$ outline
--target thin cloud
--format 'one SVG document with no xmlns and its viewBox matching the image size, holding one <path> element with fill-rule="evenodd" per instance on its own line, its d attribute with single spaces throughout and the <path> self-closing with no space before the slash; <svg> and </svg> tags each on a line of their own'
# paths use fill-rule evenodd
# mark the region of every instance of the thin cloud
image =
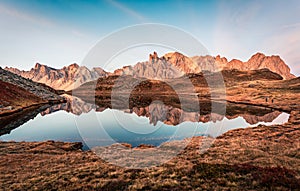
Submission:
<svg viewBox="0 0 300 191">
<path fill-rule="evenodd" d="M 69 31 L 74 35 L 78 37 L 85 38 L 88 36 L 76 29 L 71 29 L 63 27 L 62 27 L 47 19 L 43 18 L 39 16 L 34 15 L 23 12 L 14 8 L 9 7 L 2 4 L 0 4 L 0 14 L 4 14 L 17 19 L 34 24 L 45 27 L 52 28 L 67 30 L 71 30 Z"/>
<path fill-rule="evenodd" d="M 46 19 L 40 17 L 34 16 L 30 14 L 23 12 L 14 8 L 9 7 L 2 4 L 0 4 L 0 14 L 2 14 L 9 15 L 9 16 L 24 20 L 25 21 L 29 22 L 43 26 L 49 27 L 53 27 L 55 24 L 52 22 Z"/>
<path fill-rule="evenodd" d="M 72 31 L 71 29 L 72 34 L 78 37 L 82 38 L 86 38 L 87 36 L 87 35 L 77 30 L 73 29 Z"/>
<path fill-rule="evenodd" d="M 284 25 L 283 28 L 295 28 L 300 27 L 300 23 L 292 23 L 294 24 Z"/>
<path fill-rule="evenodd" d="M 116 8 L 117 8 L 123 12 L 135 18 L 141 22 L 145 22 L 147 20 L 144 17 L 135 11 L 120 3 L 116 1 L 112 0 L 108 0 L 107 2 L 109 3 Z"/>
</svg>

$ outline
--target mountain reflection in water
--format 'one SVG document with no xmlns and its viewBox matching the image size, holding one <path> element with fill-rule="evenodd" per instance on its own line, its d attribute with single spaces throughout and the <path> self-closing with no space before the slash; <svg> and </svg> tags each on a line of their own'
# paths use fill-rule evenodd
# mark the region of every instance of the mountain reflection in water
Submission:
<svg viewBox="0 0 300 191">
<path fill-rule="evenodd" d="M 166 105 L 161 102 L 154 102 L 145 107 L 134 107 L 130 109 L 122 110 L 117 110 L 106 108 L 102 108 L 92 104 L 87 103 L 76 97 L 65 95 L 68 102 L 55 105 L 43 109 L 43 111 L 38 110 L 30 111 L 22 116 L 28 117 L 16 116 L 16 119 L 8 119 L 12 122 L 5 125 L 1 133 L 0 140 L 29 141 L 57 140 L 62 141 L 82 141 L 89 142 L 88 146 L 108 145 L 117 142 L 126 142 L 136 146 L 140 144 L 144 144 L 159 145 L 163 142 L 176 139 L 182 139 L 193 136 L 206 135 L 216 137 L 231 129 L 242 128 L 264 124 L 268 125 L 285 123 L 288 120 L 289 114 L 260 107 L 231 104 L 226 103 L 227 112 L 225 116 L 216 113 L 206 114 L 201 114 L 197 112 L 188 112 L 172 106 Z"/>
</svg>

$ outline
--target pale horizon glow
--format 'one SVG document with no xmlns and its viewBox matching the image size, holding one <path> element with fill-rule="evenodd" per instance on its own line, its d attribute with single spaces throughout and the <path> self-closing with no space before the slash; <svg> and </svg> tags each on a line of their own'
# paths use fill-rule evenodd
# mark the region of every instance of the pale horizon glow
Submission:
<svg viewBox="0 0 300 191">
<path fill-rule="evenodd" d="M 300 13 L 300 2 L 295 0 L 287 1 L 272 0 L 260 1 L 254 0 L 236 1 L 152 1 L 119 1 L 115 0 L 97 1 L 46 1 L 30 0 L 26 1 L 10 0 L 2 0 L 0 4 L 0 37 L 1 41 L 0 48 L 0 67 L 16 67 L 23 70 L 30 70 L 37 62 L 54 68 L 58 68 L 75 63 L 80 64 L 89 50 L 101 39 L 112 32 L 128 26 L 145 23 L 160 23 L 177 27 L 195 36 L 208 50 L 212 56 L 220 55 L 230 60 L 234 58 L 246 62 L 253 54 L 260 52 L 266 55 L 279 55 L 291 69 L 292 74 L 300 76 Z M 146 61 L 150 52 L 143 55 L 138 55 L 134 58 L 129 58 L 118 65 L 132 65 L 139 61 Z M 157 51 L 159 55 L 163 55 L 166 51 Z"/>
</svg>

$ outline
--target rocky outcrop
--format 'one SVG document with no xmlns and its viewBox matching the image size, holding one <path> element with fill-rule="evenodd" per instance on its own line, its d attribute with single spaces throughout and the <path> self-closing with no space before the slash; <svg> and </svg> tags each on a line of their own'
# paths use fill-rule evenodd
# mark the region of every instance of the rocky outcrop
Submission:
<svg viewBox="0 0 300 191">
<path fill-rule="evenodd" d="M 99 68 L 94 68 L 91 70 L 84 66 L 80 66 L 76 64 L 72 64 L 68 66 L 61 69 L 56 69 L 37 63 L 34 68 L 29 71 L 18 70 L 17 68 L 10 68 L 6 67 L 5 70 L 7 70 L 21 76 L 32 80 L 38 82 L 43 83 L 55 89 L 60 90 L 65 90 L 67 91 L 73 89 L 86 82 L 98 79 L 100 77 L 106 76 L 107 74 L 103 69 Z"/>
<path fill-rule="evenodd" d="M 0 85 L 1 89 L 0 96 L 1 96 L 0 101 L 0 126 L 2 125 L 3 120 L 1 117 L 18 111 L 21 107 L 27 107 L 31 105 L 37 104 L 45 102 L 46 101 L 42 99 L 31 93 L 27 91 L 23 88 L 17 86 L 0 80 Z"/>
<path fill-rule="evenodd" d="M 52 104 L 57 103 L 61 103 L 65 101 L 64 98 L 60 97 L 55 90 L 41 83 L 34 82 L 31 80 L 26 79 L 22 77 L 0 68 L 0 85 L 1 89 L 0 94 L 0 127 L 1 131 L 9 131 L 17 125 L 23 121 L 31 119 L 33 115 L 27 115 L 23 112 L 34 108 L 36 109 L 42 107 L 46 104 L 48 108 Z M 6 128 L 7 123 L 11 123 L 12 125 Z M 23 119 L 23 117 L 27 119 L 25 120 Z M 20 121 L 19 118 L 22 118 Z"/>
<path fill-rule="evenodd" d="M 41 83 L 38 83 L 33 81 L 29 79 L 24 78 L 20 76 L 6 70 L 3 70 L 1 67 L 0 70 L 0 80 L 14 85 L 27 91 L 42 99 L 50 101 L 53 100 L 53 101 L 58 100 L 62 100 L 63 98 L 59 96 L 57 91 L 48 86 Z"/>
<path fill-rule="evenodd" d="M 152 63 L 157 62 L 159 59 L 157 54 L 154 50 L 153 56 L 151 53 L 149 56 L 149 62 Z"/>
</svg>

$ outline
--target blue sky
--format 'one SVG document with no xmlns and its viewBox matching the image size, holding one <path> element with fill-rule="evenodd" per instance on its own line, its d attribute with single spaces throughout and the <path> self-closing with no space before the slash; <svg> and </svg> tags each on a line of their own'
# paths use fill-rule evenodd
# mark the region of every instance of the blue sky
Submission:
<svg viewBox="0 0 300 191">
<path fill-rule="evenodd" d="M 230 59 L 237 58 L 245 61 L 256 52 L 262 52 L 268 55 L 276 54 L 281 56 L 286 63 L 291 67 L 294 74 L 300 75 L 300 20 L 300 4 L 298 0 L 290 1 L 268 0 L 262 1 L 248 0 L 214 1 L 123 1 L 110 0 L 102 1 L 92 0 L 88 1 L 48 0 L 1 0 L 0 5 L 0 56 L 0 66 L 11 66 L 26 69 L 33 67 L 36 61 L 56 68 L 60 68 L 75 62 L 80 64 L 87 52 L 102 38 L 112 32 L 130 25 L 146 23 L 158 23 L 171 25 L 186 31 L 196 37 L 208 50 L 213 55 L 219 54 Z M 138 56 L 138 59 L 147 59 L 148 54 Z M 123 63 L 126 65 L 135 63 Z"/>
</svg>

